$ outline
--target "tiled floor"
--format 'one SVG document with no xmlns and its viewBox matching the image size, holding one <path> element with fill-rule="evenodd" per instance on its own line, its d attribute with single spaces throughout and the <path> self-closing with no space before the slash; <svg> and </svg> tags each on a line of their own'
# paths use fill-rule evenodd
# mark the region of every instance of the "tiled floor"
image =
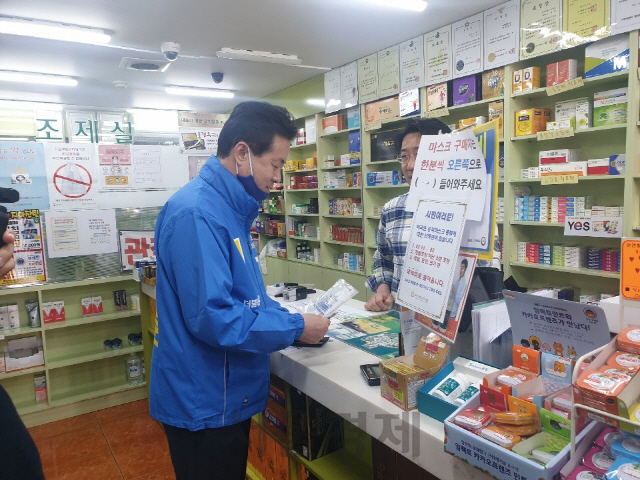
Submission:
<svg viewBox="0 0 640 480">
<path fill-rule="evenodd" d="M 30 428 L 29 430 L 39 450 L 47 480 L 175 480 L 168 449 L 166 438 L 159 424 L 149 416 L 147 399 L 64 420 Z"/>
</svg>

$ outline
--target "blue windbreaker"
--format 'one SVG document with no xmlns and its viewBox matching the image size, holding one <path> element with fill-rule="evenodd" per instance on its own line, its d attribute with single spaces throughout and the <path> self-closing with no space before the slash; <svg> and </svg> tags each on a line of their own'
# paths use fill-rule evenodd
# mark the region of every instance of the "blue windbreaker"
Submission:
<svg viewBox="0 0 640 480">
<path fill-rule="evenodd" d="M 150 380 L 150 413 L 153 418 L 170 425 L 195 431 L 205 428 L 215 428 L 240 422 L 263 410 L 267 402 L 269 377 L 269 354 L 290 345 L 303 333 L 304 321 L 302 315 L 289 313 L 266 295 L 258 263 L 257 253 L 250 238 L 250 227 L 258 212 L 258 204 L 215 156 L 211 156 L 201 170 L 200 174 L 172 196 L 160 212 L 156 225 L 155 244 L 157 260 L 157 320 Z"/>
</svg>

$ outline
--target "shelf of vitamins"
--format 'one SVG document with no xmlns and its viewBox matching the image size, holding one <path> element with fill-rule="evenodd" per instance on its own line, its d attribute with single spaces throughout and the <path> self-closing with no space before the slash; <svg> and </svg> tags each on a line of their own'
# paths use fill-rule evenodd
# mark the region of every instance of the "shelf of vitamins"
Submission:
<svg viewBox="0 0 640 480">
<path fill-rule="evenodd" d="M 537 242 L 518 242 L 517 247 L 517 261 L 529 264 L 536 264 L 561 267 L 578 268 L 608 272 L 620 272 L 620 251 L 615 249 L 608 249 L 590 248 L 583 246 L 550 245 Z"/>
</svg>

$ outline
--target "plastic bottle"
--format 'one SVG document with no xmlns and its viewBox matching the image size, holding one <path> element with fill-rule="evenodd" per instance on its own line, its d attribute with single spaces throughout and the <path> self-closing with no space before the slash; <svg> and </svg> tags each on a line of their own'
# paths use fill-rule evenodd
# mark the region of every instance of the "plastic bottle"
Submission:
<svg viewBox="0 0 640 480">
<path fill-rule="evenodd" d="M 130 353 L 126 359 L 128 383 L 131 385 L 138 385 L 143 383 L 144 379 L 141 361 L 135 353 Z"/>
</svg>

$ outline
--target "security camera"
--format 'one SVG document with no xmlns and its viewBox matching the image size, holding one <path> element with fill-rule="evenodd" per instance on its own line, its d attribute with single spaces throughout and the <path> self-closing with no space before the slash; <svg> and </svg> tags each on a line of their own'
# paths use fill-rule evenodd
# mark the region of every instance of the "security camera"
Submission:
<svg viewBox="0 0 640 480">
<path fill-rule="evenodd" d="M 212 72 L 211 74 L 212 80 L 213 78 L 214 83 L 219 84 L 223 81 L 224 74 L 221 72 Z"/>
<path fill-rule="evenodd" d="M 178 58 L 180 51 L 180 44 L 173 42 L 163 42 L 161 45 L 161 50 L 164 56 L 169 62 L 173 62 Z"/>
</svg>

